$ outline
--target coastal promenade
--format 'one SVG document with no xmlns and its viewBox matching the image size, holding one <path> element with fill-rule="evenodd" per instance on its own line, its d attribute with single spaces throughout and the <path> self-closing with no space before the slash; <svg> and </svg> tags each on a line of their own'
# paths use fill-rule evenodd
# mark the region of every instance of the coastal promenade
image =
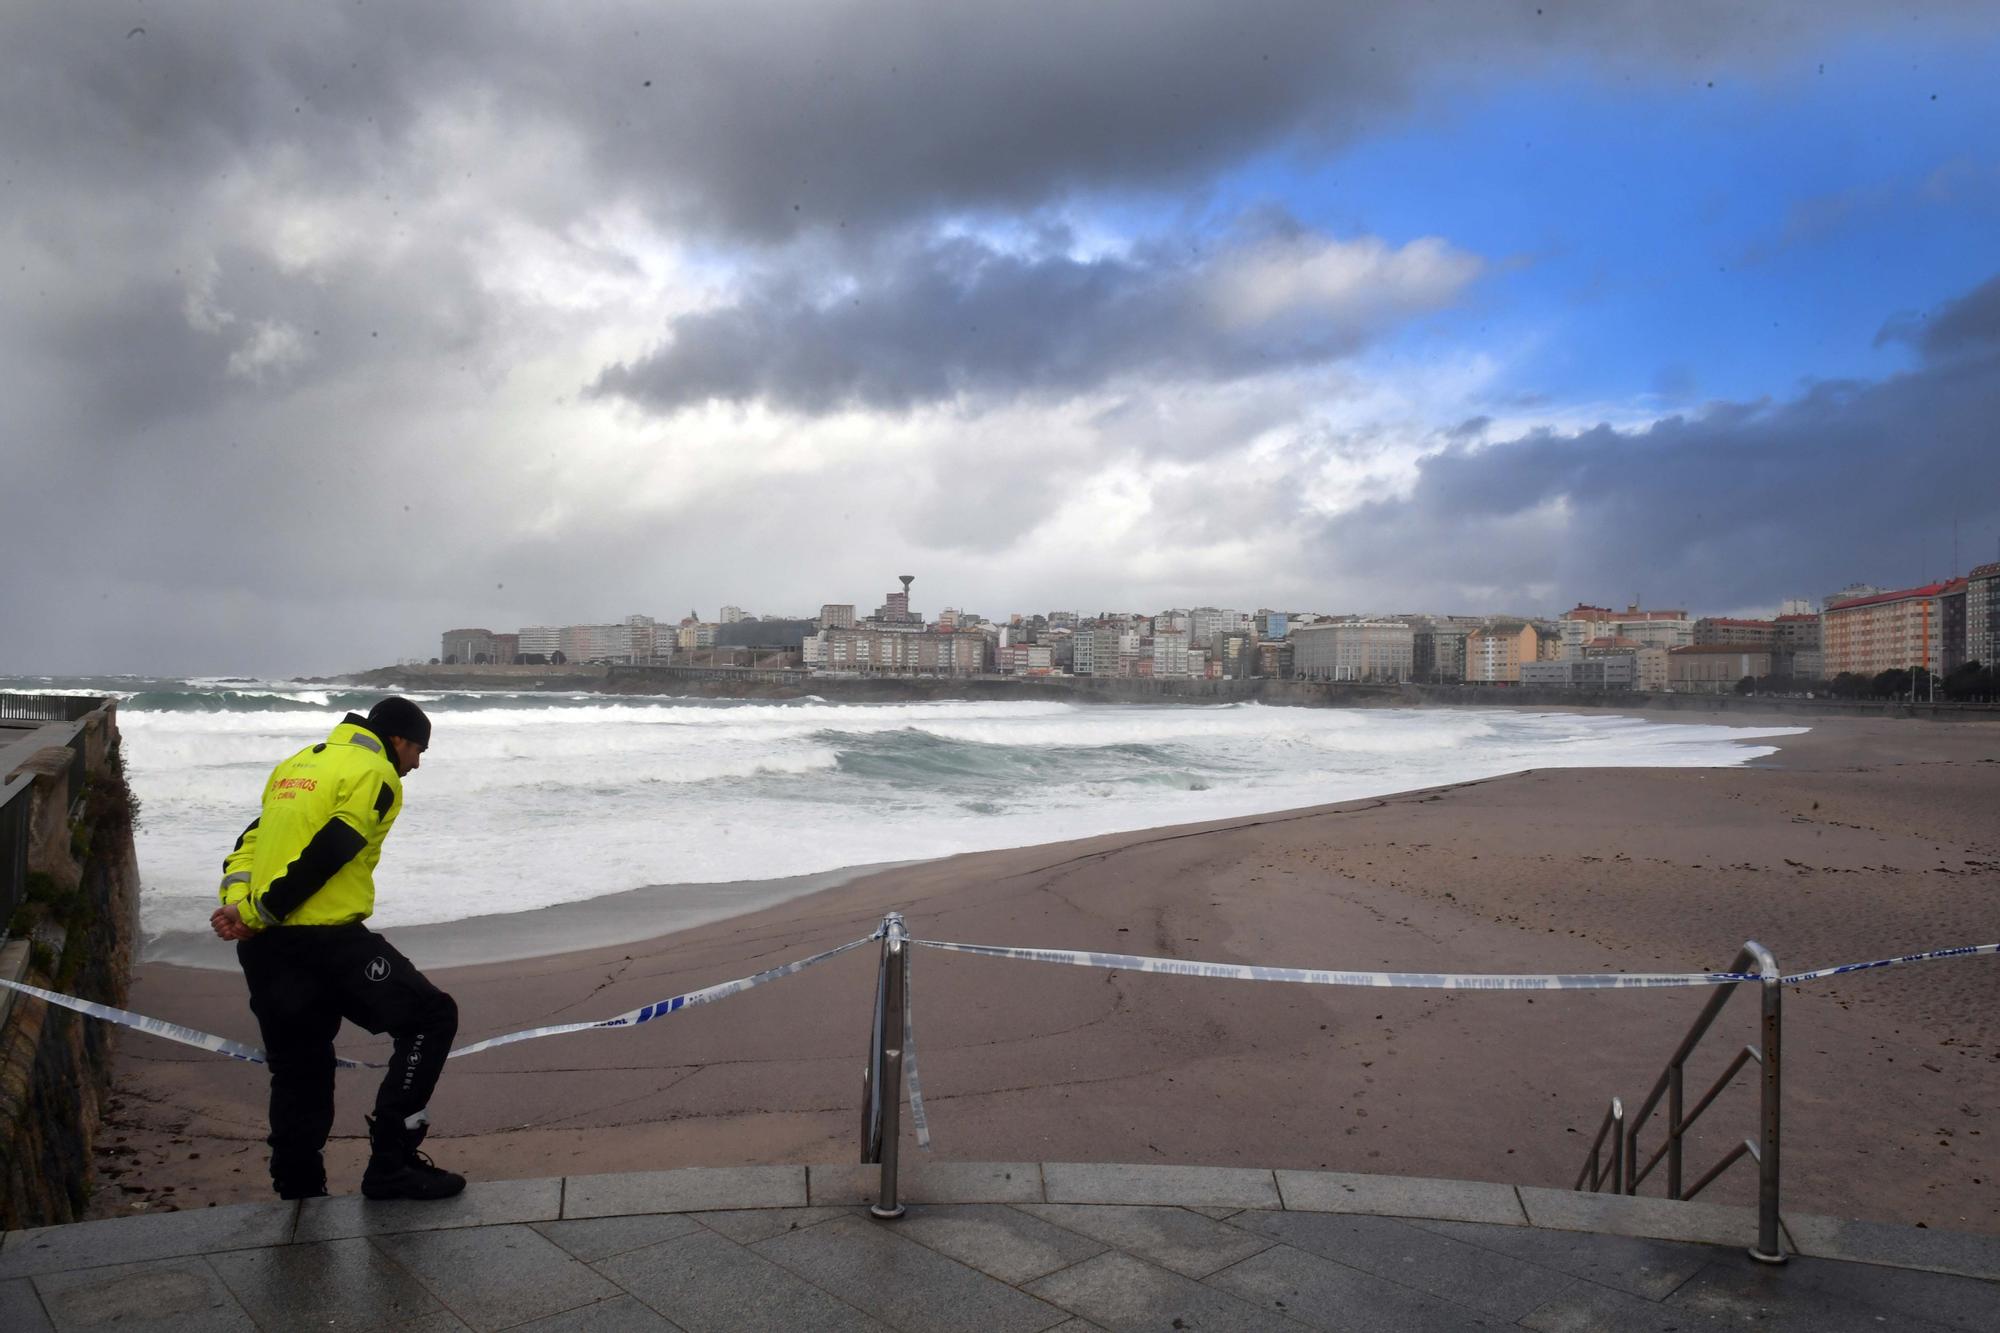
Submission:
<svg viewBox="0 0 2000 1333">
<path fill-rule="evenodd" d="M 1491 1184 L 1321 1172 L 1205 1167 L 917 1162 L 903 1172 L 904 1218 L 880 1222 L 869 1215 L 876 1169 L 857 1165 L 712 1168 L 479 1183 L 446 1203 L 370 1203 L 357 1197 L 227 1206 L 10 1233 L 0 1243 L 0 1325 L 13 1333 L 98 1329 L 663 1330 L 857 1330 L 1392 1329 L 1681 1330 L 1754 1326 L 1771 1330 L 1989 1330 L 2000 1307 L 2000 1238 L 1801 1215 L 1785 1217 L 1789 1263 L 1769 1267 L 1745 1255 L 1755 1216 L 1747 1209 Z"/>
</svg>

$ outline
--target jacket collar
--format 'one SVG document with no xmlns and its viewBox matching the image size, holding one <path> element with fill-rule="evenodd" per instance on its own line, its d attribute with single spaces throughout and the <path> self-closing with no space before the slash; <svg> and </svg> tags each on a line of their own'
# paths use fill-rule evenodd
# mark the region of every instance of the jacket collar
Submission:
<svg viewBox="0 0 2000 1333">
<path fill-rule="evenodd" d="M 352 744 L 387 758 L 387 746 L 384 740 L 371 730 L 365 718 L 350 711 L 327 738 L 330 744 Z"/>
</svg>

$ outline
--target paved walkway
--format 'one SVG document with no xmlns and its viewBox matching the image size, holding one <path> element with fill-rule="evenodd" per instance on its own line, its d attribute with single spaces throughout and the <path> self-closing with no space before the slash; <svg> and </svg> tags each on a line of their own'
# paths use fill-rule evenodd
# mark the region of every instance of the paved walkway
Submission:
<svg viewBox="0 0 2000 1333">
<path fill-rule="evenodd" d="M 1777 1268 L 1746 1257 L 1755 1222 L 1748 1210 L 1471 1183 L 1321 1173 L 1214 1168 L 916 1162 L 904 1169 L 905 1218 L 883 1223 L 868 1216 L 876 1169 L 856 1166 L 707 1169 L 477 1184 L 446 1204 L 371 1204 L 357 1197 L 226 1207 L 9 1233 L 0 1244 L 0 1329 L 264 1329 L 801 1330 L 1388 1329 L 1688 1330 L 1752 1325 L 1769 1330 L 1990 1330 L 2000 1324 L 2000 1239 L 1802 1216 L 1785 1219 L 1797 1257 Z"/>
</svg>

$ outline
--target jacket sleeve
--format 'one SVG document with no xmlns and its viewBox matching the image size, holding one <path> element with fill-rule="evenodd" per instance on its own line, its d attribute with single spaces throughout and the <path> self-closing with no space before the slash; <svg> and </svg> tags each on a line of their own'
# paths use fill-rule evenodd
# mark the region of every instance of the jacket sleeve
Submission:
<svg viewBox="0 0 2000 1333">
<path fill-rule="evenodd" d="M 366 837 L 337 814 L 320 828 L 297 857 L 252 904 L 263 925 L 277 925 L 298 909 L 336 873 L 368 845 Z"/>
<path fill-rule="evenodd" d="M 260 815 L 250 823 L 239 836 L 223 864 L 223 877 L 219 886 L 219 899 L 224 906 L 243 904 L 249 897 L 252 877 L 251 873 L 257 834 L 261 819 Z M 239 913 L 253 929 L 262 925 L 254 911 L 241 908 Z"/>
</svg>

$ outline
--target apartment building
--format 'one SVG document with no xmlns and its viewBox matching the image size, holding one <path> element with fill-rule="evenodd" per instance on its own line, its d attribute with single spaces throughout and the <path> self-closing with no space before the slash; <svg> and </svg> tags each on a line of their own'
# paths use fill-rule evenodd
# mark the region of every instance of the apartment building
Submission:
<svg viewBox="0 0 2000 1333">
<path fill-rule="evenodd" d="M 1188 656 L 1191 636 L 1185 631 L 1173 630 L 1158 630 L 1152 640 L 1152 674 L 1156 677 L 1183 677 L 1188 675 Z"/>
<path fill-rule="evenodd" d="M 946 633 L 923 631 L 903 632 L 876 627 L 859 627 L 851 629 L 831 629 L 820 632 L 824 642 L 822 668 L 828 671 L 870 673 L 946 675 L 978 674 L 987 668 L 987 637 L 978 631 Z M 1042 648 L 1043 660 L 1045 670 L 1047 648 Z"/>
<path fill-rule="evenodd" d="M 1584 646 L 1584 660 L 1599 658 L 1630 658 L 1633 664 L 1633 689 L 1650 692 L 1663 692 L 1669 687 L 1668 650 L 1658 646 L 1622 638 L 1608 637 L 1592 641 Z"/>
<path fill-rule="evenodd" d="M 1775 621 L 1771 620 L 1705 617 L 1694 622 L 1693 645 L 1736 644 L 1774 652 L 1779 632 Z"/>
<path fill-rule="evenodd" d="M 1942 671 L 1944 646 L 1943 599 L 1953 583 L 1936 583 L 1831 602 L 1823 610 L 1821 630 L 1825 674 L 1832 676 L 1847 673 L 1870 676 L 1889 670 L 1904 670 L 1916 667 Z"/>
<path fill-rule="evenodd" d="M 1991 668 L 2000 665 L 2000 561 L 1974 567 L 1967 578 L 1966 617 L 1967 659 Z"/>
<path fill-rule="evenodd" d="M 1560 650 L 1560 637 L 1546 637 L 1532 624 L 1522 621 L 1499 620 L 1469 632 L 1465 642 L 1465 681 L 1479 684 L 1519 684 L 1521 666 L 1526 663 L 1557 658 Z"/>
<path fill-rule="evenodd" d="M 1646 610 L 1632 603 L 1622 612 L 1607 608 L 1580 604 L 1557 620 L 1560 642 L 1559 657 L 1570 659 L 1581 657 L 1583 645 L 1595 638 L 1613 636 L 1670 649 L 1695 642 L 1694 623 L 1684 609 Z"/>
</svg>

